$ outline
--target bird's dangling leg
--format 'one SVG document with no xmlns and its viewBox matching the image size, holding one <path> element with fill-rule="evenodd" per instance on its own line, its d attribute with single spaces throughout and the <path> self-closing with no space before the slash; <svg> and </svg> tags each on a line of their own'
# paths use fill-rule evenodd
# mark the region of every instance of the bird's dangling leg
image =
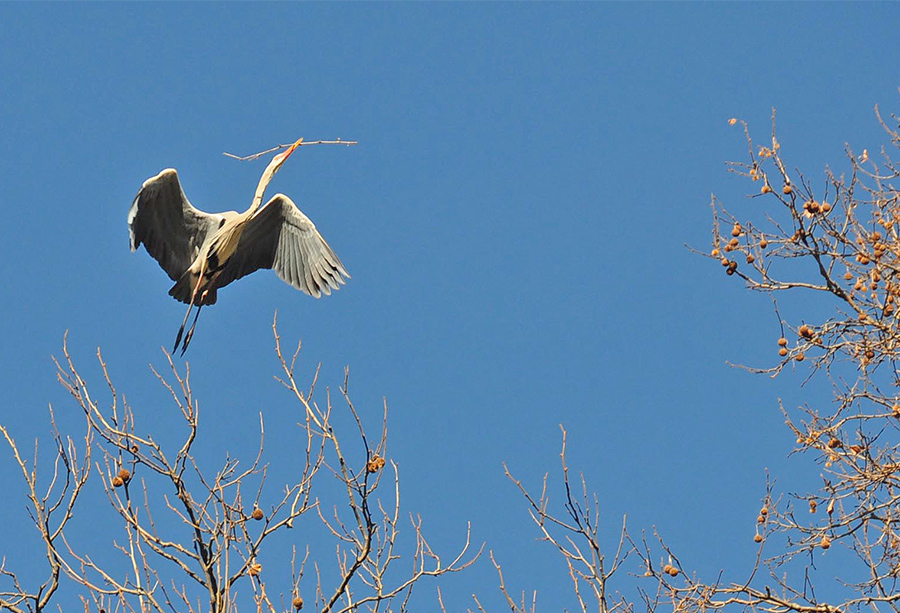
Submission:
<svg viewBox="0 0 900 613">
<path fill-rule="evenodd" d="M 200 311 L 203 305 L 197 305 L 197 309 L 195 315 L 192 325 L 186 334 L 182 350 L 180 355 L 183 357 L 184 353 L 185 353 L 192 338 L 199 314 Z"/>
<path fill-rule="evenodd" d="M 183 321 L 179 329 L 173 349 L 172 353 L 174 354 L 177 350 L 182 338 L 183 333 L 190 313 L 194 305 L 191 302 L 187 311 Z"/>
<path fill-rule="evenodd" d="M 192 293 L 188 309 L 178 332 L 172 353 L 176 352 L 181 341 L 184 330 L 192 308 L 195 306 L 198 292 L 203 281 L 203 274 L 205 270 L 205 265 L 201 267 L 200 275 Z M 191 328 L 185 342 L 181 353 L 182 357 L 187 349 L 187 345 L 193 332 L 199 313 L 200 305 Z"/>
</svg>

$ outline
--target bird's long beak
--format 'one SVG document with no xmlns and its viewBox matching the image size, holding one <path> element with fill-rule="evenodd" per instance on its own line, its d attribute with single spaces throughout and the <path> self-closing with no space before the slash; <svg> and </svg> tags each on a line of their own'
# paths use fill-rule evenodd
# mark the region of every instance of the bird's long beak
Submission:
<svg viewBox="0 0 900 613">
<path fill-rule="evenodd" d="M 294 151 L 294 150 L 302 144 L 303 138 L 301 137 L 283 153 L 277 156 L 278 162 L 277 162 L 280 166 Z"/>
</svg>

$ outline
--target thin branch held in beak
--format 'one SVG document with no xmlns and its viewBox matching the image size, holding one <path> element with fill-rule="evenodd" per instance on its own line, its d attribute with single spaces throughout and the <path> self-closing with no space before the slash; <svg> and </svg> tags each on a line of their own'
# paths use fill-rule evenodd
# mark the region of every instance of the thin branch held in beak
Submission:
<svg viewBox="0 0 900 613">
<path fill-rule="evenodd" d="M 223 155 L 239 161 L 247 161 L 256 159 L 269 153 L 294 146 L 315 145 L 323 145 L 327 144 L 336 145 L 357 145 L 358 141 L 347 141 L 339 138 L 334 140 L 303 141 L 299 143 L 295 143 L 281 144 L 263 151 L 253 154 L 245 156 L 240 156 L 227 152 L 223 152 Z"/>
</svg>

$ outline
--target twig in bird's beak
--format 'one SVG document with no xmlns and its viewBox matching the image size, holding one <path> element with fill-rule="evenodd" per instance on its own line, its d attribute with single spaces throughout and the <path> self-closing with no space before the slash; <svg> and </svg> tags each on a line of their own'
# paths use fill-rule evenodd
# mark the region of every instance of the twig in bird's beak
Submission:
<svg viewBox="0 0 900 613">
<path fill-rule="evenodd" d="M 312 141 L 303 141 L 294 143 L 282 144 L 260 152 L 246 156 L 238 156 L 224 151 L 222 155 L 241 161 L 247 161 L 256 159 L 267 154 L 278 150 L 296 146 L 328 144 L 343 145 L 357 145 L 358 141 L 346 141 L 339 138 L 337 139 L 328 141 L 324 140 Z"/>
</svg>

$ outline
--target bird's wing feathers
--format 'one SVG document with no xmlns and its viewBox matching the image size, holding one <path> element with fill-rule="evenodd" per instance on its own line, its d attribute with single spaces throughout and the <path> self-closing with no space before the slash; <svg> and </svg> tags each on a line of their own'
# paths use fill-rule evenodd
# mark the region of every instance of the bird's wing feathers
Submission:
<svg viewBox="0 0 900 613">
<path fill-rule="evenodd" d="M 317 298 L 339 288 L 350 277 L 337 256 L 320 234 L 310 219 L 305 216 L 288 197 L 278 193 L 255 215 L 248 222 L 242 233 L 237 249 L 226 265 L 218 279 L 217 286 L 222 287 L 233 281 L 262 268 L 273 268 L 280 278 L 297 289 Z"/>
<path fill-rule="evenodd" d="M 206 213 L 193 207 L 185 196 L 176 171 L 170 168 L 145 181 L 133 202 L 128 217 L 131 250 L 135 251 L 142 243 L 172 280 L 178 280 L 195 258 L 208 234 L 215 231 L 224 219 L 223 215 Z"/>
</svg>

